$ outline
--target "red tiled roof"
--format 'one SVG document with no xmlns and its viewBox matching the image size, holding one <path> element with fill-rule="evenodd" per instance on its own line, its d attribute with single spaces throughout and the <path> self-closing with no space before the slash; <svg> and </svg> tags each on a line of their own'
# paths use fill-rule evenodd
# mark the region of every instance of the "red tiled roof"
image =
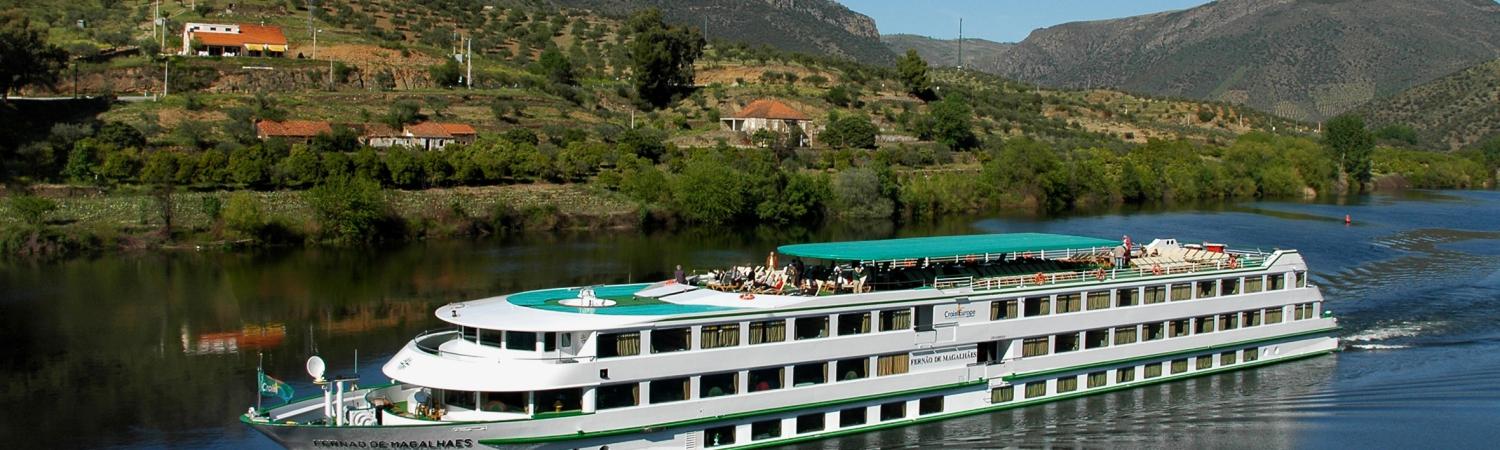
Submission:
<svg viewBox="0 0 1500 450">
<path fill-rule="evenodd" d="M 312 137 L 322 133 L 332 133 L 331 125 L 324 121 L 314 121 L 292 120 L 278 122 L 276 121 L 263 120 L 256 123 L 258 135 L 265 137 Z"/>
<path fill-rule="evenodd" d="M 474 128 L 466 124 L 454 123 L 424 122 L 413 124 L 405 126 L 406 132 L 416 137 L 424 137 L 451 138 L 456 136 L 473 135 L 477 134 Z"/>
<path fill-rule="evenodd" d="M 746 106 L 733 116 L 733 118 L 757 118 L 787 120 L 810 120 L 807 116 L 783 103 L 775 100 L 761 99 L 752 102 Z"/>
<path fill-rule="evenodd" d="M 280 27 L 248 24 L 238 24 L 240 32 L 236 33 L 215 32 L 200 30 L 192 31 L 192 37 L 204 45 L 223 46 L 241 46 L 249 44 L 286 45 L 287 41 Z"/>
</svg>

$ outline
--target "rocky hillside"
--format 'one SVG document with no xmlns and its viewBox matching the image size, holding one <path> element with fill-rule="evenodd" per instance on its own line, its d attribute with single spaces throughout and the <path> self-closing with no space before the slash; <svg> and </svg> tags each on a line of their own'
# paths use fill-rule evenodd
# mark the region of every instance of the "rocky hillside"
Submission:
<svg viewBox="0 0 1500 450">
<path fill-rule="evenodd" d="M 1391 97 L 1375 101 L 1356 110 L 1375 126 L 1405 125 L 1416 129 L 1419 143 L 1427 147 L 1453 149 L 1467 147 L 1492 137 L 1500 137 L 1500 59 L 1472 67 L 1412 88 Z"/>
<path fill-rule="evenodd" d="M 958 65 L 958 40 L 937 39 L 924 36 L 907 34 L 890 34 L 881 36 L 882 42 L 895 53 L 904 54 L 907 49 L 915 49 L 929 64 L 940 67 L 952 67 Z M 1001 56 L 1017 44 L 1011 43 L 1002 43 L 981 39 L 965 38 L 963 42 L 963 50 L 964 66 L 982 71 L 995 72 Z"/>
<path fill-rule="evenodd" d="M 707 27 L 708 38 L 768 45 L 787 51 L 847 58 L 873 64 L 886 65 L 894 62 L 894 55 L 880 42 L 880 35 L 873 19 L 853 11 L 832 0 L 555 0 L 558 4 L 568 7 L 588 9 L 612 16 L 624 16 L 635 10 L 652 7 L 659 7 L 671 22 Z"/>
<path fill-rule="evenodd" d="M 1068 87 L 1110 86 L 1160 95 L 1188 97 L 1240 103 L 1295 119 L 1320 120 L 1379 97 L 1387 96 L 1481 62 L 1500 57 L 1500 5 L 1492 0 L 1221 0 L 1190 9 L 1118 19 L 1071 23 L 1037 30 L 1001 57 L 996 73 L 1023 80 Z"/>
</svg>

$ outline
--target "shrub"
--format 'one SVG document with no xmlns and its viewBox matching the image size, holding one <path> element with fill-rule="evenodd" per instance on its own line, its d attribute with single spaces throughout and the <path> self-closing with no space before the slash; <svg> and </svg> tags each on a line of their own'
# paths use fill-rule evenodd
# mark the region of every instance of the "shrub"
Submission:
<svg viewBox="0 0 1500 450">
<path fill-rule="evenodd" d="M 41 228 L 44 224 L 48 215 L 57 209 L 57 204 L 52 200 L 28 194 L 12 196 L 9 201 L 9 208 L 25 224 L 35 229 Z"/>
<path fill-rule="evenodd" d="M 314 212 L 320 226 L 323 238 L 330 242 L 343 244 L 374 242 L 379 237 L 376 232 L 381 222 L 389 213 L 386 199 L 378 184 L 372 180 L 348 177 L 334 177 L 305 192 L 304 196 Z"/>
<path fill-rule="evenodd" d="M 221 215 L 225 225 L 228 229 L 245 237 L 257 237 L 262 229 L 267 223 L 259 201 L 253 193 L 241 191 L 230 195 Z"/>
</svg>

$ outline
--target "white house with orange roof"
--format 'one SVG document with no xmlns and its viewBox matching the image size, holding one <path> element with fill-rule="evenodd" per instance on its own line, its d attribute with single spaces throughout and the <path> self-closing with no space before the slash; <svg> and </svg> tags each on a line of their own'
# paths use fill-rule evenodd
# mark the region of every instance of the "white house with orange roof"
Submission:
<svg viewBox="0 0 1500 450">
<path fill-rule="evenodd" d="M 782 134 L 790 133 L 793 128 L 801 130 L 801 137 L 803 141 L 798 145 L 807 145 L 809 138 L 811 119 L 806 115 L 780 101 L 771 99 L 761 99 L 751 102 L 732 116 L 721 118 L 721 123 L 725 129 L 750 134 L 763 129 Z"/>
<path fill-rule="evenodd" d="M 187 56 L 232 56 L 281 57 L 287 52 L 288 42 L 280 27 L 250 24 L 228 24 L 188 23 L 184 26 L 181 54 Z"/>
</svg>

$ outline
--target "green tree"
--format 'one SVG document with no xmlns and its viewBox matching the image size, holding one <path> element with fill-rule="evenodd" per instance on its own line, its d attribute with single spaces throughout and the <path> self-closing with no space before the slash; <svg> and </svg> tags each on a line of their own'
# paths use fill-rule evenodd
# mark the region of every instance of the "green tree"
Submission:
<svg viewBox="0 0 1500 450">
<path fill-rule="evenodd" d="M 347 244 L 372 242 L 379 239 L 377 230 L 381 222 L 389 216 L 387 200 L 378 183 L 371 180 L 347 177 L 338 177 L 328 179 L 305 193 L 305 198 L 317 217 L 324 239 L 334 243 Z"/>
<path fill-rule="evenodd" d="M 464 72 L 463 67 L 455 60 L 449 59 L 442 63 L 433 65 L 428 68 L 429 75 L 433 83 L 441 87 L 454 87 L 459 85 Z"/>
<path fill-rule="evenodd" d="M 56 203 L 52 200 L 29 194 L 19 194 L 11 197 L 8 202 L 9 209 L 27 226 L 33 229 L 41 229 L 49 215 L 58 208 Z"/>
<path fill-rule="evenodd" d="M 675 209 L 689 222 L 708 224 L 723 224 L 732 222 L 743 213 L 746 202 L 746 178 L 726 169 L 733 164 L 717 151 L 707 151 L 690 156 L 681 172 L 671 179 L 672 201 Z"/>
<path fill-rule="evenodd" d="M 1353 181 L 1363 184 L 1372 180 L 1372 162 L 1371 158 L 1374 148 L 1374 139 L 1360 116 L 1349 114 L 1344 114 L 1329 120 L 1324 136 L 1325 145 L 1338 157 L 1343 170 Z"/>
<path fill-rule="evenodd" d="M 553 83 L 568 85 L 577 85 L 576 73 L 572 63 L 564 54 L 555 47 L 551 47 L 541 53 L 537 61 L 536 69 L 539 73 Z"/>
<path fill-rule="evenodd" d="M 45 29 L 32 29 L 29 19 L 22 10 L 8 10 L 0 13 L 0 101 L 9 101 L 8 97 L 11 92 L 29 85 L 52 85 L 66 64 L 67 55 L 65 51 L 47 41 Z"/>
<path fill-rule="evenodd" d="M 895 213 L 895 204 L 883 191 L 879 174 L 867 167 L 840 171 L 834 177 L 831 184 L 831 200 L 829 206 L 831 215 L 848 219 L 865 218 L 889 218 Z"/>
<path fill-rule="evenodd" d="M 977 147 L 978 140 L 972 130 L 972 110 L 968 103 L 960 95 L 948 95 L 939 102 L 933 105 L 931 111 L 932 122 L 930 139 L 940 142 L 952 149 L 961 150 Z"/>
<path fill-rule="evenodd" d="M 384 118 L 384 122 L 394 128 L 398 129 L 407 124 L 416 122 L 420 117 L 420 105 L 416 100 L 410 99 L 401 99 L 391 104 Z"/>
<path fill-rule="evenodd" d="M 825 144 L 835 148 L 875 148 L 878 129 L 866 116 L 856 114 L 839 117 L 831 122 L 818 137 Z"/>
<path fill-rule="evenodd" d="M 151 152 L 147 155 L 139 177 L 143 183 L 159 185 L 170 185 L 175 183 L 178 166 L 178 158 L 171 151 L 160 150 Z"/>
<path fill-rule="evenodd" d="M 239 191 L 230 195 L 226 204 L 221 213 L 225 226 L 231 230 L 247 237 L 257 236 L 267 222 L 259 202 L 255 195 L 249 192 Z"/>
<path fill-rule="evenodd" d="M 683 90 L 691 86 L 694 79 L 694 62 L 701 56 L 705 43 L 698 30 L 680 27 L 671 27 L 666 24 L 659 9 L 651 8 L 638 13 L 629 20 L 626 26 L 633 38 L 629 47 L 633 80 L 636 91 L 641 100 L 653 107 L 660 108 L 676 100 Z"/>
<path fill-rule="evenodd" d="M 913 49 L 908 49 L 904 56 L 897 61 L 897 75 L 910 94 L 924 100 L 929 100 L 933 98 L 933 90 L 930 78 L 928 63 Z"/>
</svg>

